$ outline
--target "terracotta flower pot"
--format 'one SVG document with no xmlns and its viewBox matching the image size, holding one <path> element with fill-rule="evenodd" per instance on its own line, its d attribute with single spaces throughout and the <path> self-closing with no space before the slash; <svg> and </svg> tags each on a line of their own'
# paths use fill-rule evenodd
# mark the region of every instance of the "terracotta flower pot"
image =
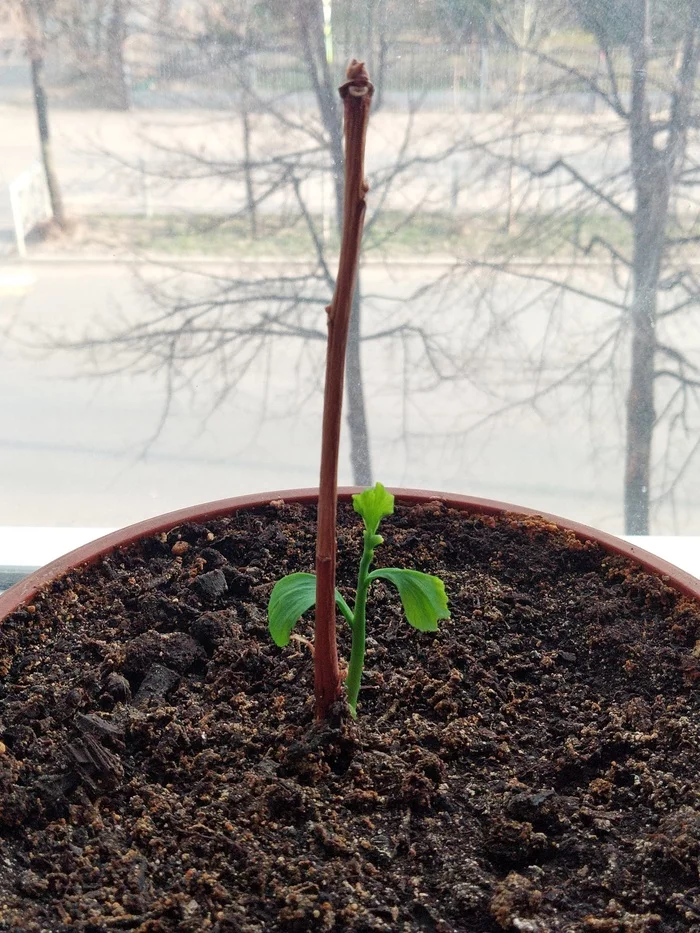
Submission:
<svg viewBox="0 0 700 933">
<path fill-rule="evenodd" d="M 494 501 L 415 490 L 393 490 L 399 507 L 386 524 L 382 561 L 437 572 L 444 578 L 453 615 L 433 634 L 410 631 L 393 592 L 378 583 L 371 594 L 372 620 L 357 723 L 341 702 L 323 724 L 314 724 L 311 625 L 307 617 L 283 650 L 269 639 L 265 607 L 276 578 L 313 565 L 317 492 L 306 488 L 227 499 L 161 515 L 105 536 L 47 565 L 0 595 L 0 676 L 0 746 L 0 839 L 6 883 L 0 870 L 0 929 L 133 929 L 147 932 L 360 930 L 462 933 L 510 930 L 686 930 L 700 913 L 697 884 L 700 813 L 694 793 L 700 751 L 700 581 L 640 548 L 575 522 Z M 352 592 L 359 533 L 349 499 L 355 488 L 340 489 L 339 586 Z M 348 628 L 339 627 L 340 660 L 348 658 Z"/>
<path fill-rule="evenodd" d="M 111 533 L 72 551 L 39 569 L 0 595 L 0 619 L 30 600 L 42 587 L 79 566 L 93 563 L 108 554 L 135 541 L 170 529 L 185 522 L 213 519 L 236 511 L 263 506 L 280 499 L 290 502 L 313 503 L 317 500 L 317 489 L 292 489 L 230 498 L 185 508 L 150 518 Z M 615 536 L 579 523 L 546 513 L 494 500 L 422 490 L 391 488 L 398 501 L 417 503 L 438 499 L 451 507 L 469 512 L 495 515 L 505 513 L 530 517 L 537 516 L 575 534 L 578 538 L 593 540 L 610 552 L 632 559 L 645 569 L 662 577 L 664 581 L 685 594 L 700 600 L 700 580 L 666 561 L 635 545 L 627 543 Z M 338 500 L 347 501 L 354 494 L 362 490 L 358 487 L 340 487 Z"/>
</svg>

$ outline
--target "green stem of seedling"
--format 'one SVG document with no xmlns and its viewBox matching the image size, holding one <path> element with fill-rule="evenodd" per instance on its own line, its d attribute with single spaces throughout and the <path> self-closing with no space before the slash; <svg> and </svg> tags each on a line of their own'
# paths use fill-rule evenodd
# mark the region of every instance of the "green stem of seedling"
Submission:
<svg viewBox="0 0 700 933">
<path fill-rule="evenodd" d="M 383 541 L 382 536 L 365 532 L 363 536 L 364 542 L 364 549 L 359 568 L 355 606 L 351 625 L 352 631 L 351 652 L 346 683 L 348 702 L 352 715 L 357 716 L 356 711 L 364 664 L 366 637 L 366 604 L 369 587 L 371 581 L 369 571 L 374 555 L 374 548 Z"/>
</svg>

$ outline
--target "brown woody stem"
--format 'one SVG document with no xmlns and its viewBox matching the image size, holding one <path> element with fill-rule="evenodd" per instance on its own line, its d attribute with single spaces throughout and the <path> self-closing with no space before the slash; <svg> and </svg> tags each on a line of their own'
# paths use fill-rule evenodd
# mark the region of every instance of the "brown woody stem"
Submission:
<svg viewBox="0 0 700 933">
<path fill-rule="evenodd" d="M 337 482 L 346 350 L 353 296 L 357 273 L 366 205 L 365 198 L 368 188 L 364 176 L 364 150 L 371 98 L 374 90 L 363 63 L 353 60 L 347 70 L 347 81 L 338 89 L 344 104 L 345 144 L 345 182 L 342 238 L 336 286 L 332 301 L 328 308 L 328 336 L 324 400 L 316 557 L 315 680 L 316 719 L 324 719 L 341 692 L 341 681 L 338 663 L 335 621 L 336 537 Z"/>
</svg>

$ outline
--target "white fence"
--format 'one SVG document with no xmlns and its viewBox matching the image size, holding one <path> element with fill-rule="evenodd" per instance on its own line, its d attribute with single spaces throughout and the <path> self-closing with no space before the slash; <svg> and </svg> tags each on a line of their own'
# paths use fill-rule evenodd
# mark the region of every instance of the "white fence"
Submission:
<svg viewBox="0 0 700 933">
<path fill-rule="evenodd" d="M 8 186 L 9 198 L 16 243 L 17 251 L 22 258 L 26 255 L 26 249 L 25 238 L 36 225 L 50 219 L 52 215 L 49 195 L 43 170 L 41 163 L 37 161 L 13 180 Z"/>
</svg>

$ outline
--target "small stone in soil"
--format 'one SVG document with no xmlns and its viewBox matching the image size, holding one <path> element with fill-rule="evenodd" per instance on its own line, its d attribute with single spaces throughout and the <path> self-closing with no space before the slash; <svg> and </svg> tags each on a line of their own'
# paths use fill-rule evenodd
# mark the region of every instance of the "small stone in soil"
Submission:
<svg viewBox="0 0 700 933">
<path fill-rule="evenodd" d="M 116 672 L 110 672 L 105 681 L 104 690 L 117 702 L 127 703 L 130 702 L 132 695 L 130 686 L 128 680 L 122 675 Z"/>
<path fill-rule="evenodd" d="M 204 647 L 209 650 L 222 639 L 231 632 L 231 626 L 236 623 L 237 615 L 234 609 L 227 609 L 214 612 L 204 612 L 190 623 L 189 630 L 192 637 Z"/>
<path fill-rule="evenodd" d="M 217 568 L 209 572 L 199 575 L 193 582 L 193 587 L 202 598 L 212 602 L 225 594 L 228 590 L 228 586 L 223 571 Z"/>
<path fill-rule="evenodd" d="M 178 682 L 180 678 L 177 673 L 162 665 L 155 663 L 148 671 L 138 690 L 134 700 L 134 705 L 138 707 L 146 706 L 152 701 L 161 702 Z"/>
</svg>

